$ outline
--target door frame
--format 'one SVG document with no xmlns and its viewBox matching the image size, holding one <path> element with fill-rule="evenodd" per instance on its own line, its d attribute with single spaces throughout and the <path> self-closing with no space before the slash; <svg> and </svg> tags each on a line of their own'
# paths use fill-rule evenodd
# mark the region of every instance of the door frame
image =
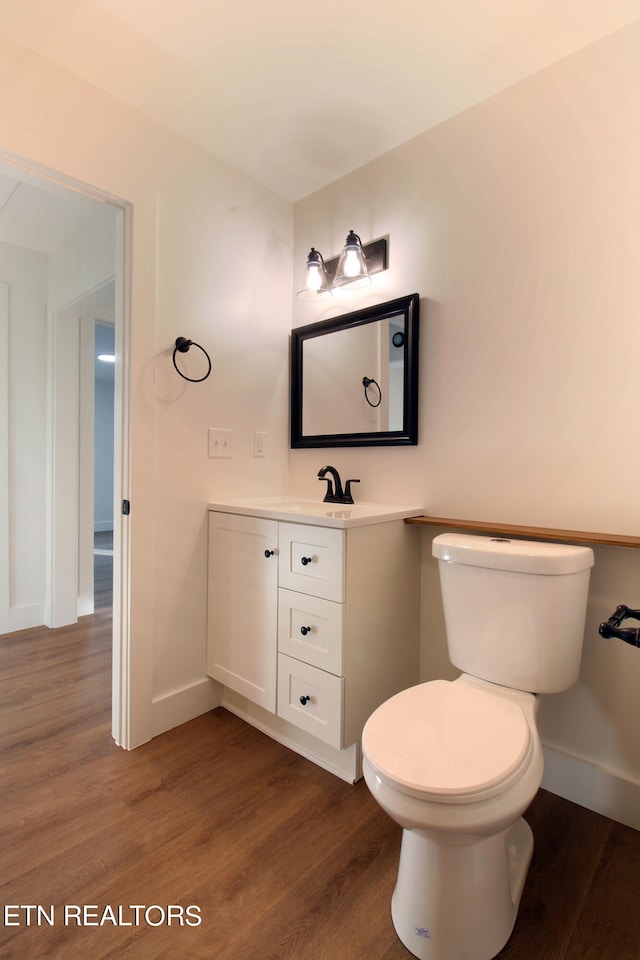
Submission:
<svg viewBox="0 0 640 960">
<path fill-rule="evenodd" d="M 135 745 L 139 738 L 132 733 L 132 662 L 130 624 L 130 530 L 122 509 L 123 500 L 129 497 L 131 461 L 129 452 L 131 425 L 130 347 L 131 339 L 131 269 L 132 247 L 132 203 L 68 175 L 50 169 L 24 158 L 0 150 L 0 164 L 15 169 L 19 178 L 53 190 L 70 190 L 112 207 L 119 213 L 116 232 L 115 269 L 115 346 L 116 352 L 114 402 L 114 540 L 112 654 L 112 735 L 117 744 L 127 749 Z M 52 510 L 54 486 L 53 455 L 48 457 L 48 527 L 52 526 Z M 53 580 L 53 552 L 51 548 L 47 552 L 47 593 Z M 49 444 L 52 445 L 51 431 L 54 412 L 51 408 L 48 413 L 49 425 Z M 53 384 L 51 380 L 48 395 L 51 404 Z"/>
</svg>

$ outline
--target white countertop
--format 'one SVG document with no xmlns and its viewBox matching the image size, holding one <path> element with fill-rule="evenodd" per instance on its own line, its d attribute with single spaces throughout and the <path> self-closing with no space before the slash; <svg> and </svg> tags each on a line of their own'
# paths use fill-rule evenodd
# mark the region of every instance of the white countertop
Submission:
<svg viewBox="0 0 640 960">
<path fill-rule="evenodd" d="M 339 504 L 309 499 L 282 497 L 241 499 L 234 501 L 219 501 L 209 502 L 208 509 L 214 511 L 286 521 L 338 528 L 346 528 L 390 521 L 424 514 L 424 507 L 371 503 Z"/>
</svg>

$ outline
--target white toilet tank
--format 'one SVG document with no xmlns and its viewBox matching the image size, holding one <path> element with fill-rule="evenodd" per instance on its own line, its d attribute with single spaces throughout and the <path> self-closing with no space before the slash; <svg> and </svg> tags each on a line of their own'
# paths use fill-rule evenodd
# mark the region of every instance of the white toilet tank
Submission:
<svg viewBox="0 0 640 960">
<path fill-rule="evenodd" d="M 452 664 L 465 673 L 518 690 L 540 693 L 553 693 L 567 689 L 577 681 L 580 667 L 590 570 L 594 562 L 593 550 L 581 546 L 449 533 L 434 537 L 432 555 L 438 559 L 449 654 Z"/>
</svg>

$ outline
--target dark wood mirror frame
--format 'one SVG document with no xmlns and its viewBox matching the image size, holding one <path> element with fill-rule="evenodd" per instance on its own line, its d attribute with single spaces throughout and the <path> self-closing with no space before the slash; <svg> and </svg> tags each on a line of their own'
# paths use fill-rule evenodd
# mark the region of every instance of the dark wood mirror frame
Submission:
<svg viewBox="0 0 640 960">
<path fill-rule="evenodd" d="M 412 445 L 418 443 L 418 347 L 419 325 L 419 296 L 417 293 L 350 313 L 294 329 L 291 334 L 290 408 L 291 448 L 309 448 L 355 446 Z M 354 433 L 303 434 L 304 364 L 304 343 L 314 338 L 326 336 L 358 326 L 383 321 L 393 317 L 404 317 L 404 364 L 402 429 L 396 430 Z"/>
</svg>

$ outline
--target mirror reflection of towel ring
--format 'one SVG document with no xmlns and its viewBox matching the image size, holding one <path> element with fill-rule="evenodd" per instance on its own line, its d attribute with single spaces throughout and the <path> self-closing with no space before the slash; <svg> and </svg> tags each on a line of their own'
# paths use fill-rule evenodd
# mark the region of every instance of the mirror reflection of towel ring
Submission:
<svg viewBox="0 0 640 960">
<path fill-rule="evenodd" d="M 371 407 L 375 408 L 379 406 L 382 400 L 382 392 L 378 383 L 375 379 L 364 376 L 362 382 L 364 389 L 364 395 L 367 402 Z M 372 402 L 368 394 L 368 388 L 372 385 L 378 390 L 378 397 L 377 402 Z"/>
<path fill-rule="evenodd" d="M 201 345 L 190 340 L 184 337 L 178 337 L 175 342 L 175 346 L 172 357 L 174 366 L 179 375 L 184 379 L 194 383 L 205 381 L 211 372 L 212 366 L 210 357 L 206 350 Z M 208 368 L 206 372 L 202 377 L 196 378 L 189 377 L 180 371 L 176 362 L 176 352 L 184 353 L 188 352 L 191 346 L 195 346 L 202 351 L 207 360 Z"/>
</svg>

